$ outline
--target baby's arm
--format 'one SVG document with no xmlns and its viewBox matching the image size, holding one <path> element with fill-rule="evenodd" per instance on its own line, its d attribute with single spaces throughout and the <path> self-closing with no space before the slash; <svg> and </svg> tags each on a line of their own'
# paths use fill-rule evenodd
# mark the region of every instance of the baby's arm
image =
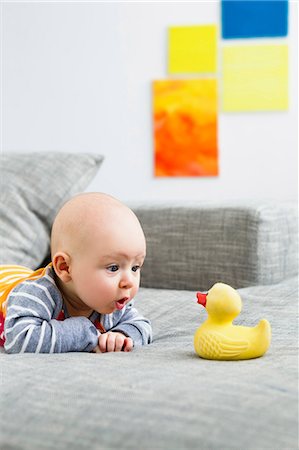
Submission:
<svg viewBox="0 0 299 450">
<path fill-rule="evenodd" d="M 25 282 L 20 284 L 13 290 L 9 296 L 7 304 L 7 312 L 5 320 L 5 336 L 6 340 L 4 348 L 7 353 L 52 353 L 75 352 L 83 351 L 88 352 L 92 351 L 96 346 L 98 342 L 97 330 L 88 318 L 80 317 L 74 317 L 60 321 L 53 319 L 57 314 L 57 302 L 59 310 L 62 304 L 59 292 L 56 286 L 39 281 L 40 282 Z"/>
<path fill-rule="evenodd" d="M 110 331 L 123 333 L 126 336 L 131 338 L 135 346 L 139 346 L 148 344 L 152 342 L 152 330 L 150 321 L 139 314 L 137 310 L 134 306 L 134 300 L 132 300 L 121 313 L 120 317 L 117 312 L 115 315 L 116 320 L 113 325 Z"/>
</svg>

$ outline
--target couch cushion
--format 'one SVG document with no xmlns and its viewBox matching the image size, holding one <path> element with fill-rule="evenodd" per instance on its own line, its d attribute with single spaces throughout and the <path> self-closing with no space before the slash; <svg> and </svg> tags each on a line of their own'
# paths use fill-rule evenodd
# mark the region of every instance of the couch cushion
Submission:
<svg viewBox="0 0 299 450">
<path fill-rule="evenodd" d="M 195 290 L 200 289 L 207 290 L 218 280 L 238 288 L 252 285 L 276 283 L 298 272 L 297 260 L 298 232 L 297 205 L 255 204 L 251 203 L 246 205 L 199 205 L 155 206 L 133 207 L 141 222 L 147 238 L 147 255 L 142 273 L 142 285 L 146 287 Z"/>
<path fill-rule="evenodd" d="M 96 173 L 103 159 L 102 155 L 77 153 L 61 153 L 53 152 L 40 154 L 32 153 L 10 153 L 1 154 L 0 160 L 0 264 L 19 264 L 34 268 L 40 265 L 49 251 L 49 239 L 51 226 L 57 211 L 66 200 L 77 193 L 85 189 Z"/>
<path fill-rule="evenodd" d="M 296 318 L 299 280 L 295 279 L 278 285 L 247 288 L 240 291 L 244 308 L 236 320 L 236 325 L 255 326 L 261 318 L 267 318 L 272 325 L 273 337 L 270 348 L 263 358 L 240 361 L 210 361 L 199 358 L 194 352 L 193 334 L 207 316 L 206 309 L 197 304 L 194 292 L 184 291 L 141 289 L 135 299 L 139 312 L 152 320 L 154 341 L 152 345 L 135 348 L 133 352 L 123 352 L 99 354 L 88 353 L 46 354 L 26 354 L 8 355 L 0 352 L 0 363 L 2 379 L 1 404 L 5 424 L 1 430 L 2 450 L 83 450 L 141 450 L 233 450 L 298 449 L 298 326 Z"/>
</svg>

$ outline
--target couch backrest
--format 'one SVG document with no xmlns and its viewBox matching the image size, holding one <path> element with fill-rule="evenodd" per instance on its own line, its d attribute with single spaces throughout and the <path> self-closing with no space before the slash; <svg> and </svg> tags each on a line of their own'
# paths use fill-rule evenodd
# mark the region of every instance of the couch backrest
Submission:
<svg viewBox="0 0 299 450">
<path fill-rule="evenodd" d="M 246 206 L 236 205 L 201 205 L 145 206 L 133 207 L 142 224 L 147 240 L 147 255 L 142 274 L 142 286 L 156 288 L 207 290 L 216 282 L 221 281 L 238 288 L 246 286 L 277 283 L 298 273 L 297 251 L 298 247 L 298 220 L 297 205 L 275 205 L 270 203 L 261 205 L 250 204 Z"/>
</svg>

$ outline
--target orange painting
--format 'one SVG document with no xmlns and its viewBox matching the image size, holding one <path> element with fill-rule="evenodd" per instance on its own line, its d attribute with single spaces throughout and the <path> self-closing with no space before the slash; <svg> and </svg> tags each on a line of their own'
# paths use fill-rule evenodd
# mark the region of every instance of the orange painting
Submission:
<svg viewBox="0 0 299 450">
<path fill-rule="evenodd" d="M 218 176 L 217 126 L 217 84 L 215 79 L 184 80 L 162 80 L 153 82 L 154 139 L 155 160 L 154 164 L 155 176 L 159 177 L 168 176 Z"/>
</svg>

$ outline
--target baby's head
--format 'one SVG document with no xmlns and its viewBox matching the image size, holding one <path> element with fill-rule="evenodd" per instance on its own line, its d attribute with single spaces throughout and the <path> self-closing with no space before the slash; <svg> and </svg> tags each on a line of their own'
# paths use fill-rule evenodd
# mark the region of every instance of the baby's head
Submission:
<svg viewBox="0 0 299 450">
<path fill-rule="evenodd" d="M 57 214 L 52 228 L 51 241 L 51 257 L 58 285 L 66 303 L 73 315 L 86 315 L 93 310 L 106 314 L 111 313 L 117 309 L 122 309 L 134 296 L 139 288 L 140 276 L 140 269 L 144 261 L 146 250 L 145 238 L 140 224 L 133 211 L 116 199 L 108 195 L 100 193 L 87 193 L 78 195 L 66 203 Z"/>
</svg>

